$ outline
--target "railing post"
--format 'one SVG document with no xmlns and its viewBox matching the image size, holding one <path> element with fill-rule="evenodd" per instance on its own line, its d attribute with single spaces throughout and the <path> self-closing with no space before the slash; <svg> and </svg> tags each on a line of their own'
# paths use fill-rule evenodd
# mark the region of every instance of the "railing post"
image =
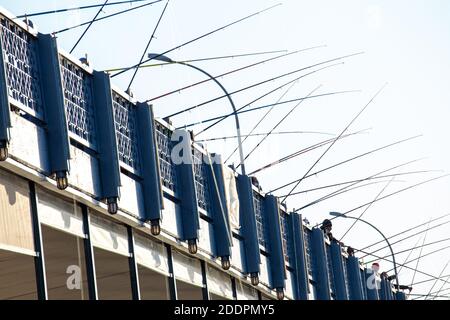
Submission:
<svg viewBox="0 0 450 320">
<path fill-rule="evenodd" d="M 333 269 L 333 273 L 334 279 L 336 300 L 348 300 L 348 295 L 345 282 L 345 276 L 343 264 L 342 257 L 341 245 L 337 241 L 333 240 L 331 243 L 331 256 Z"/>
<path fill-rule="evenodd" d="M 247 176 L 239 175 L 237 181 L 238 192 L 239 198 L 240 220 L 242 226 L 241 229 L 241 234 L 244 238 L 245 260 L 244 269 L 247 274 L 249 274 L 252 280 L 252 284 L 256 285 L 259 283 L 260 263 L 261 263 L 257 230 L 255 212 L 253 201 L 253 195 L 251 179 Z"/>
<path fill-rule="evenodd" d="M 295 293 L 296 291 L 296 299 L 303 300 L 308 300 L 308 289 L 309 283 L 307 265 L 305 253 L 305 244 L 304 237 L 302 219 L 302 215 L 295 213 L 291 213 L 292 221 L 292 231 L 293 237 L 294 257 L 294 261 L 296 280 Z"/>
<path fill-rule="evenodd" d="M 328 279 L 328 271 L 327 258 L 325 250 L 325 244 L 324 235 L 322 230 L 318 228 L 314 228 L 312 231 L 313 248 L 312 257 L 313 263 L 315 264 L 317 287 L 317 296 L 318 300 L 331 300 L 329 277 Z"/>
</svg>

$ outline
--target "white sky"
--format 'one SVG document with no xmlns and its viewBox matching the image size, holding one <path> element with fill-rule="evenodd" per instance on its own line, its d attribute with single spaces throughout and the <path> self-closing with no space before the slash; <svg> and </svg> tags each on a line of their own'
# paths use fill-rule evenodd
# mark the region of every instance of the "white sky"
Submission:
<svg viewBox="0 0 450 320">
<path fill-rule="evenodd" d="M 278 7 L 168 54 L 172 59 L 176 60 L 275 50 L 294 50 L 320 45 L 328 46 L 280 59 L 219 79 L 230 92 L 286 72 L 339 56 L 362 51 L 366 53 L 345 60 L 344 64 L 305 77 L 286 94 L 284 100 L 305 96 L 321 83 L 320 93 L 356 89 L 362 92 L 306 100 L 276 131 L 300 130 L 339 133 L 385 82 L 389 84 L 348 131 L 371 128 L 370 132 L 338 141 L 313 171 L 320 169 L 369 150 L 413 135 L 422 134 L 420 138 L 360 159 L 302 182 L 297 190 L 365 177 L 406 161 L 426 157 L 421 161 L 392 172 L 433 169 L 450 172 L 450 153 L 446 142 L 450 112 L 450 59 L 450 2 L 445 0 L 343 1 L 324 0 L 308 1 L 285 0 Z M 125 66 L 137 63 L 158 19 L 165 2 L 94 24 L 74 52 L 78 58 L 87 53 L 94 68 L 100 70 Z M 243 1 L 171 0 L 148 52 L 162 52 L 209 31 L 277 3 L 269 0 L 253 0 Z M 450 205 L 448 194 L 450 178 L 444 178 L 374 204 L 363 216 L 389 235 L 446 213 Z M 147 68 L 140 71 L 132 87 L 136 97 L 143 100 L 203 79 L 202 75 L 191 69 L 177 65 Z M 302 134 L 270 137 L 246 162 L 248 172 L 280 157 L 327 138 L 323 135 Z M 322 221 L 330 211 L 345 211 L 372 200 L 387 183 L 379 183 L 344 194 L 305 209 L 302 214 L 313 224 Z M 257 174 L 265 192 L 301 176 L 325 149 L 323 148 Z M 164 116 L 222 94 L 216 85 L 209 83 L 154 102 L 156 116 Z M 0 5 L 17 14 L 104 2 L 91 0 L 53 1 L 0 0 Z M 31 19 L 42 33 L 48 33 L 91 19 L 97 10 L 93 9 Z M 177 126 L 229 112 L 231 108 L 225 99 L 172 119 Z M 196 63 L 214 76 L 269 57 L 268 55 Z M 359 248 L 379 239 L 379 235 L 362 224 L 358 224 L 343 241 Z M 289 80 L 294 79 L 295 75 L 232 96 L 236 105 L 240 106 Z M 449 249 L 421 260 L 419 269 L 438 276 L 450 256 Z M 402 176 L 388 186 L 383 195 L 441 174 L 434 172 L 426 174 Z M 257 132 L 267 132 L 291 108 L 291 104 L 279 107 L 263 122 Z M 288 207 L 297 208 L 334 189 L 314 192 L 288 198 Z M 235 134 L 234 124 L 231 118 L 222 125 L 216 127 L 198 138 L 217 137 Z M 80 28 L 59 35 L 59 45 L 68 52 L 84 29 Z M 207 144 L 209 149 L 227 156 L 237 143 L 234 139 Z M 265 111 L 258 111 L 241 115 L 242 132 L 248 132 Z M 446 225 L 429 232 L 427 242 L 446 238 L 450 227 Z M 334 221 L 334 233 L 339 239 L 352 221 L 340 219 Z M 128 73 L 113 79 L 113 83 L 125 89 L 132 75 Z M 258 106 L 275 102 L 284 91 L 278 91 L 253 105 Z M 420 238 L 416 237 L 394 246 L 395 251 L 413 247 Z M 401 283 L 410 284 L 412 273 L 404 268 L 399 275 Z M 260 138 L 250 138 L 244 145 L 244 153 L 250 151 Z M 450 244 L 444 242 L 424 248 L 423 254 Z M 415 288 L 414 293 L 427 293 L 433 282 Z M 112 13 L 120 8 L 107 7 L 102 15 Z M 387 262 L 380 262 L 381 270 L 391 269 Z M 403 262 L 407 254 L 397 254 L 397 261 Z M 417 250 L 411 254 L 410 259 L 419 256 Z M 418 274 L 416 280 L 427 278 Z M 286 194 L 286 189 L 276 194 Z M 450 274 L 450 268 L 443 273 Z"/>
</svg>

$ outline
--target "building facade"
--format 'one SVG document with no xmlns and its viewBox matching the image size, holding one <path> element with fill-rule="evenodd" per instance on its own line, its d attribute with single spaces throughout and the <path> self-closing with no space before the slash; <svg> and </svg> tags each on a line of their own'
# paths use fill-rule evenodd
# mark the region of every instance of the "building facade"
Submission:
<svg viewBox="0 0 450 320">
<path fill-rule="evenodd" d="M 338 243 L 325 238 L 322 230 L 305 225 L 300 214 L 290 212 L 272 195 L 263 194 L 248 176 L 243 176 L 222 165 L 219 155 L 209 153 L 199 144 L 192 142 L 190 132 L 175 129 L 163 120 L 154 118 L 151 105 L 137 101 L 111 84 L 109 74 L 93 70 L 58 47 L 55 36 L 39 33 L 28 23 L 20 22 L 4 9 L 0 9 L 0 144 L 0 299 L 276 299 L 303 300 L 394 299 L 395 295 L 388 280 L 382 280 L 380 288 L 368 289 L 367 280 L 371 275 L 354 256 L 348 257 Z"/>
</svg>

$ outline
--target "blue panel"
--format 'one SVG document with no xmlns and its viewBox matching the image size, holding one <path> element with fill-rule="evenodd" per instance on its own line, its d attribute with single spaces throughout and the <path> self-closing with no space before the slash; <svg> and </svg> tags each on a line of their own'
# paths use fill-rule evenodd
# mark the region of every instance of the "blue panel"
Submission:
<svg viewBox="0 0 450 320">
<path fill-rule="evenodd" d="M 193 162 L 191 148 L 191 139 L 189 134 L 187 131 L 177 130 L 177 133 L 180 139 L 177 143 L 179 143 L 181 155 L 179 153 L 180 158 L 185 159 L 183 162 L 177 165 L 180 179 L 182 193 L 181 194 L 181 207 L 183 226 L 183 240 L 189 240 L 198 239 L 199 221 L 199 214 L 197 204 L 196 190 L 193 167 Z"/>
<path fill-rule="evenodd" d="M 222 159 L 220 155 L 212 155 L 216 161 L 212 165 L 215 178 L 217 184 L 217 188 L 216 192 L 212 192 L 213 216 L 213 221 L 216 256 L 222 257 L 225 256 L 231 256 L 231 247 L 232 243 L 231 234 L 231 230 L 229 230 L 229 212 L 226 203 L 226 199 L 222 167 Z M 214 184 L 214 178 L 212 180 Z"/>
<path fill-rule="evenodd" d="M 312 245 L 313 245 L 312 240 L 312 231 L 305 227 L 303 229 L 304 240 L 305 250 L 305 255 L 306 265 L 308 273 L 312 278 L 314 281 L 316 277 L 316 275 L 315 268 L 312 259 L 312 250 L 313 252 Z"/>
<path fill-rule="evenodd" d="M 395 300 L 406 300 L 406 296 L 404 292 L 398 291 L 400 292 L 396 292 L 395 295 Z"/>
<path fill-rule="evenodd" d="M 353 256 L 349 256 L 347 262 L 347 269 L 349 281 L 350 293 L 350 300 L 363 300 L 364 296 L 363 297 L 361 276 L 358 259 Z"/>
<path fill-rule="evenodd" d="M 363 296 L 363 300 L 367 300 L 367 288 L 365 276 L 364 270 L 360 268 L 361 288 L 362 288 Z"/>
<path fill-rule="evenodd" d="M 336 300 L 348 300 L 348 296 L 347 289 L 345 281 L 345 276 L 342 253 L 341 252 L 341 248 L 340 244 L 336 241 L 332 241 L 330 246 L 332 266 L 333 270 L 334 283 L 335 291 L 334 290 Z"/>
<path fill-rule="evenodd" d="M 241 227 L 241 234 L 244 238 L 245 252 L 245 273 L 260 273 L 260 256 L 258 238 L 255 215 L 255 211 L 253 199 L 253 193 L 251 179 L 247 176 L 239 175 L 237 181 L 237 185 L 239 198 L 239 202 Z"/>
<path fill-rule="evenodd" d="M 57 47 L 56 38 L 50 35 L 39 34 L 39 45 L 42 83 L 47 84 L 43 87 L 46 124 L 47 128 L 47 133 L 51 173 L 60 172 L 65 172 L 69 170 L 69 160 L 70 156 L 67 126 L 64 108 L 64 94 L 61 85 L 62 81 L 60 71 Z"/>
<path fill-rule="evenodd" d="M 10 111 L 8 95 L 8 90 L 6 74 L 5 67 L 3 58 L 4 56 L 3 53 L 0 59 L 0 144 L 7 144 L 10 138 L 9 133 L 9 129 L 11 126 L 10 115 Z M 1 36 L 0 41 L 1 48 L 3 48 L 3 41 Z"/>
<path fill-rule="evenodd" d="M 1 18 L 0 32 L 1 36 L 1 47 L 3 52 L 4 62 L 4 71 L 6 74 L 8 93 L 9 97 L 13 99 L 25 107 L 24 109 L 42 120 L 43 116 L 43 101 L 42 97 L 40 75 L 39 56 L 37 48 L 37 40 L 20 27 L 5 18 Z"/>
<path fill-rule="evenodd" d="M 331 253 L 331 246 L 325 243 L 325 249 L 327 265 L 328 276 L 328 280 L 330 287 L 331 294 L 334 299 L 335 297 L 335 292 L 336 288 L 335 287 L 334 276 Z"/>
<path fill-rule="evenodd" d="M 272 195 L 267 195 L 264 202 L 265 206 L 265 214 L 266 222 L 270 227 L 270 231 L 267 235 L 268 245 L 269 243 L 269 249 L 271 276 L 271 288 L 285 288 L 285 275 L 286 269 L 284 261 L 284 257 L 283 246 L 280 223 L 279 208 L 278 199 Z"/>
<path fill-rule="evenodd" d="M 96 145 L 95 126 L 95 115 L 93 103 L 92 78 L 88 73 L 74 63 L 62 56 L 60 56 L 60 64 L 62 81 L 64 93 L 64 102 L 68 127 L 69 131 L 84 142 L 88 142 L 94 150 Z"/>
<path fill-rule="evenodd" d="M 112 91 L 113 106 L 114 114 L 114 120 L 119 158 L 120 161 L 132 168 L 139 174 L 141 169 L 140 162 L 139 149 L 137 135 L 136 110 L 136 106 L 128 100 L 124 98 L 114 91 Z"/>
<path fill-rule="evenodd" d="M 208 216 L 212 216 L 212 207 L 210 192 L 211 188 L 210 177 L 210 166 L 204 159 L 204 154 L 193 146 L 192 147 L 193 167 L 194 173 L 195 187 L 197 199 L 197 205 L 204 210 Z"/>
<path fill-rule="evenodd" d="M 159 173 L 157 153 L 156 133 L 155 131 L 153 110 L 152 106 L 145 103 L 137 103 L 137 120 L 140 151 L 142 162 L 141 173 L 143 180 L 143 195 L 145 207 L 144 220 L 161 220 L 162 198 L 161 182 Z"/>
<path fill-rule="evenodd" d="M 365 279 L 367 286 L 367 300 L 379 300 L 379 296 L 378 291 L 376 280 L 373 269 L 365 269 Z"/>
<path fill-rule="evenodd" d="M 329 279 L 327 261 L 325 244 L 323 231 L 317 227 L 312 230 L 312 246 L 313 250 L 312 255 L 315 272 L 316 276 L 315 276 L 317 284 L 317 300 L 331 300 Z"/>
<path fill-rule="evenodd" d="M 171 140 L 172 135 L 172 131 L 159 123 L 155 121 L 156 137 L 158 149 L 160 171 L 161 181 L 162 185 L 176 193 L 178 192 L 177 172 L 176 168 L 172 162 L 171 155 L 173 144 Z"/>
<path fill-rule="evenodd" d="M 118 159 L 117 146 L 114 125 L 113 111 L 111 95 L 111 88 L 109 75 L 103 72 L 94 72 L 93 84 L 94 88 L 95 103 L 96 109 L 97 134 L 98 140 L 97 142 L 100 175 L 102 187 L 101 199 L 112 198 L 117 198 L 120 194 L 120 171 Z"/>
<path fill-rule="evenodd" d="M 305 245 L 304 234 L 301 215 L 295 213 L 291 214 L 292 223 L 293 257 L 296 279 L 296 286 L 294 289 L 295 295 L 295 299 L 306 300 L 308 299 L 308 274 L 307 263 L 305 253 L 306 252 Z"/>
</svg>

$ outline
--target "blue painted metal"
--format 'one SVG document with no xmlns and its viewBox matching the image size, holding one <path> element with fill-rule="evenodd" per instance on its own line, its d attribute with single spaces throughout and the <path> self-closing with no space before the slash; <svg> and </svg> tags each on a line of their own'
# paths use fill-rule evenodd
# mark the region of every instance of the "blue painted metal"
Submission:
<svg viewBox="0 0 450 320">
<path fill-rule="evenodd" d="M 141 173 L 143 189 L 143 197 L 145 209 L 145 212 L 142 217 L 144 221 L 159 221 L 161 218 L 161 212 L 163 200 L 162 195 L 160 174 L 159 173 L 159 168 L 155 127 L 154 122 L 153 107 L 145 103 L 138 103 L 136 108 L 137 122 L 137 134 L 139 138 L 139 143 L 142 167 L 141 165 Z"/>
<path fill-rule="evenodd" d="M 267 237 L 269 249 L 269 257 L 271 274 L 270 281 L 271 288 L 284 289 L 286 286 L 285 280 L 286 276 L 286 268 L 285 264 L 283 246 L 280 222 L 280 213 L 278 199 L 272 195 L 266 195 L 264 203 L 265 207 L 264 211 L 267 225 L 270 226 L 270 232 L 268 232 Z"/>
<path fill-rule="evenodd" d="M 194 240 L 198 239 L 199 221 L 199 213 L 197 203 L 196 188 L 195 183 L 191 145 L 192 144 L 190 135 L 187 131 L 181 130 L 176 130 L 178 141 L 175 143 L 178 143 L 180 148 L 180 154 L 176 155 L 182 160 L 177 165 L 181 186 L 182 192 L 180 196 L 181 200 L 181 207 L 183 230 L 183 240 Z"/>
<path fill-rule="evenodd" d="M 289 266 L 293 265 L 294 261 L 293 260 L 294 253 L 293 252 L 293 245 L 292 222 L 292 218 L 290 214 L 286 214 L 286 213 L 280 210 L 280 222 L 282 241 L 285 259 L 285 260 L 289 265 Z"/>
<path fill-rule="evenodd" d="M 211 170 L 211 175 L 214 173 L 217 189 L 215 192 L 211 192 L 212 195 L 213 221 L 215 249 L 215 255 L 219 257 L 230 257 L 231 255 L 232 237 L 229 220 L 229 214 L 226 202 L 226 198 L 223 175 L 222 160 L 221 155 L 212 154 L 212 157 L 217 160 L 212 164 L 213 172 Z M 211 176 L 211 180 L 214 184 L 214 177 Z"/>
<path fill-rule="evenodd" d="M 133 169 L 138 174 L 140 174 L 141 167 L 139 149 L 137 131 L 137 125 L 136 106 L 127 99 L 124 98 L 113 90 L 112 93 L 114 116 L 114 121 L 119 159 L 120 161 Z"/>
<path fill-rule="evenodd" d="M 0 139 L 1 147 L 6 147 L 10 140 L 10 136 L 9 129 L 11 127 L 10 112 L 8 93 L 7 77 L 6 72 L 4 59 L 4 55 L 2 54 L 0 58 Z M 0 36 L 0 49 L 1 47 L 3 52 L 3 40 Z"/>
<path fill-rule="evenodd" d="M 113 110 L 111 95 L 111 88 L 109 75 L 103 72 L 94 72 L 93 82 L 95 105 L 97 129 L 96 136 L 98 137 L 97 142 L 100 178 L 102 187 L 100 198 L 103 199 L 120 197 L 120 171 L 114 123 Z"/>
<path fill-rule="evenodd" d="M 66 120 L 64 102 L 64 93 L 61 85 L 62 81 L 61 77 L 57 47 L 56 38 L 50 35 L 39 34 L 39 51 L 41 66 L 41 82 L 47 85 L 42 86 L 44 98 L 45 118 L 47 131 L 48 150 L 50 162 L 50 173 L 69 172 L 69 163 L 70 155 L 68 131 Z"/>
<path fill-rule="evenodd" d="M 367 287 L 365 277 L 364 269 L 361 269 L 360 267 L 360 273 L 361 285 L 363 296 L 363 300 L 367 300 Z"/>
<path fill-rule="evenodd" d="M 359 262 L 357 258 L 353 256 L 349 256 L 347 262 L 347 271 L 350 290 L 350 300 L 363 300 L 364 298 L 360 271 Z"/>
<path fill-rule="evenodd" d="M 312 231 L 312 246 L 313 250 L 312 255 L 312 263 L 314 264 L 315 274 L 316 274 L 315 279 L 317 283 L 317 300 L 331 300 L 329 278 L 325 244 L 324 235 L 322 230 L 318 228 L 314 228 Z"/>
<path fill-rule="evenodd" d="M 335 292 L 334 290 L 336 300 L 348 300 L 348 294 L 346 285 L 342 253 L 341 246 L 337 241 L 333 240 L 330 247 L 331 259 L 333 271 L 334 282 Z"/>
<path fill-rule="evenodd" d="M 0 20 L 1 47 L 4 59 L 4 71 L 6 75 L 6 83 L 9 97 L 14 100 L 19 107 L 28 113 L 40 119 L 43 119 L 43 103 L 41 87 L 39 56 L 37 48 L 37 39 L 19 26 L 12 22 L 3 16 Z"/>
<path fill-rule="evenodd" d="M 400 291 L 399 291 L 395 293 L 395 300 L 406 300 L 406 294 L 404 292 Z"/>
<path fill-rule="evenodd" d="M 367 284 L 367 300 L 379 300 L 378 288 L 378 284 L 373 270 L 371 269 L 367 269 L 367 267 L 364 271 L 366 284 Z"/>
<path fill-rule="evenodd" d="M 306 300 L 308 299 L 308 273 L 306 257 L 305 252 L 306 252 L 305 245 L 303 226 L 302 221 L 302 215 L 293 212 L 290 216 L 292 220 L 292 225 L 293 255 L 293 264 L 295 272 L 296 282 L 295 280 L 296 285 L 294 288 L 295 299 Z"/>
<path fill-rule="evenodd" d="M 246 273 L 260 273 L 260 262 L 261 264 L 257 229 L 253 196 L 252 184 L 250 177 L 243 175 L 239 175 L 237 181 L 237 186 L 239 199 L 241 230 L 241 234 L 244 238 L 245 261 L 244 268 Z"/>
</svg>

